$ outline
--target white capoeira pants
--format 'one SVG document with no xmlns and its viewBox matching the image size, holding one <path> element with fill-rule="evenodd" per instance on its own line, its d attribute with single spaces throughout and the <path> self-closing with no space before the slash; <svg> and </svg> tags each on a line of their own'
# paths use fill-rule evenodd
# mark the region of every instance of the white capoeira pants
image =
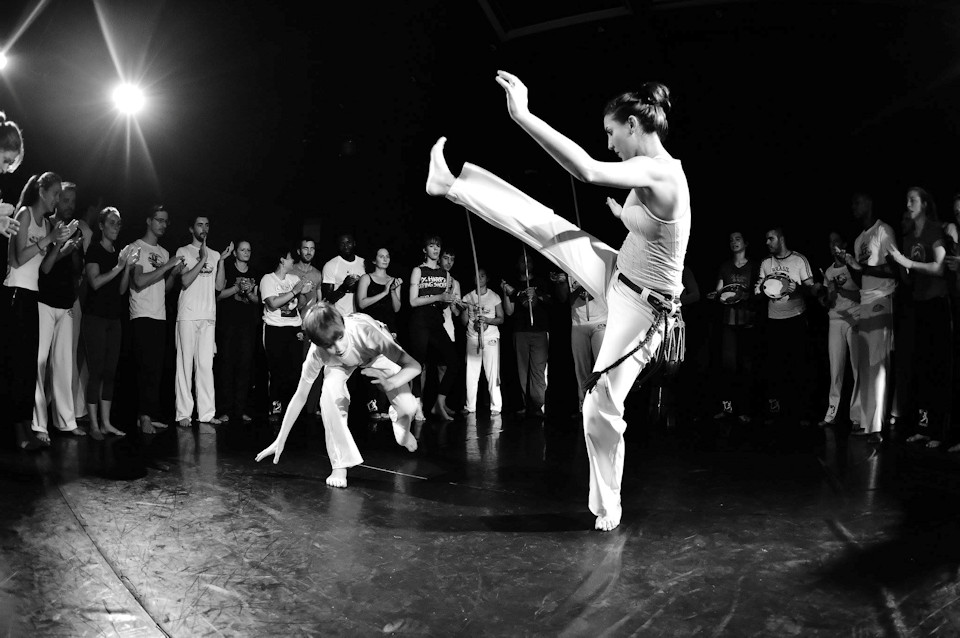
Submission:
<svg viewBox="0 0 960 638">
<path fill-rule="evenodd" d="M 32 429 L 39 432 L 48 432 L 48 386 L 53 400 L 56 415 L 55 426 L 62 431 L 70 431 L 77 428 L 74 406 L 73 387 L 74 357 L 74 320 L 71 309 L 54 308 L 43 303 L 38 303 L 39 329 L 39 342 L 35 396 L 34 414 Z"/>
<path fill-rule="evenodd" d="M 487 380 L 487 386 L 490 398 L 490 411 L 502 412 L 502 397 L 500 387 L 500 343 L 499 336 L 484 339 L 482 351 L 480 350 L 478 335 L 468 335 L 466 342 L 466 403 L 465 408 L 470 412 L 476 411 L 476 406 L 480 373 L 482 367 Z"/>
<path fill-rule="evenodd" d="M 323 370 L 323 381 L 320 399 L 320 407 L 325 433 L 325 441 L 329 460 L 333 469 L 343 469 L 353 467 L 362 463 L 363 459 L 348 426 L 348 416 L 350 404 L 350 396 L 347 386 L 347 380 L 356 368 L 326 365 Z M 419 404 L 411 391 L 409 384 L 405 384 L 401 387 L 385 393 L 396 414 L 391 414 L 394 435 L 398 444 L 407 448 L 414 438 L 410 431 L 411 421 L 417 410 Z"/>
<path fill-rule="evenodd" d="M 195 382 L 196 389 L 196 406 L 199 421 L 209 421 L 215 417 L 215 394 L 213 368 L 215 341 L 215 320 L 178 320 L 176 326 L 176 417 L 178 421 L 192 418 L 194 407 L 193 386 Z"/>
<path fill-rule="evenodd" d="M 592 371 L 601 347 L 606 327 L 606 317 L 601 321 L 591 321 L 580 323 L 573 323 L 571 330 L 571 344 L 580 408 L 582 409 L 585 396 L 583 386 Z"/>
<path fill-rule="evenodd" d="M 853 385 L 850 402 L 849 418 L 852 422 L 860 423 L 862 418 L 861 409 L 861 394 L 859 386 L 859 343 L 858 322 L 841 319 L 830 318 L 828 332 L 828 354 L 830 370 L 830 386 L 828 396 L 828 405 L 824 421 L 833 422 L 836 418 L 839 407 L 848 358 L 851 362 Z"/>
<path fill-rule="evenodd" d="M 608 308 L 606 331 L 593 370 L 602 371 L 632 350 L 643 340 L 655 319 L 654 309 L 617 278 L 616 264 L 618 252 L 499 178 L 467 162 L 447 195 L 448 199 L 466 208 L 491 224 L 505 231 L 535 249 L 576 279 L 594 297 L 605 300 Z M 621 512 L 621 486 L 624 457 L 624 402 L 638 375 L 657 350 L 663 338 L 663 330 L 657 330 L 650 341 L 620 364 L 603 374 L 594 389 L 586 395 L 583 407 L 585 438 L 590 472 L 589 509 L 596 515 L 619 519 Z"/>
<path fill-rule="evenodd" d="M 882 429 L 886 414 L 887 395 L 891 380 L 891 352 L 893 348 L 893 336 L 894 320 L 892 296 L 887 296 L 860 306 L 858 365 L 861 403 L 861 425 L 867 433 L 878 433 Z"/>
</svg>

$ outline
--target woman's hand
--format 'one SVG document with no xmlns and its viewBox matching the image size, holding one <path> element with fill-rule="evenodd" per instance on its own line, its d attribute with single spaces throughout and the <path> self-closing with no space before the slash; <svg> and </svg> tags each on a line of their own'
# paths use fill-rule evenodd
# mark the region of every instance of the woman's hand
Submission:
<svg viewBox="0 0 960 638">
<path fill-rule="evenodd" d="M 501 70 L 497 72 L 496 82 L 504 88 L 507 99 L 507 105 L 508 111 L 512 119 L 517 120 L 528 114 L 529 114 L 528 103 L 528 89 L 517 77 L 505 71 Z"/>
<path fill-rule="evenodd" d="M 909 259 L 904 256 L 894 245 L 889 248 L 889 254 L 892 259 L 898 264 L 904 268 L 908 270 L 913 266 L 913 262 Z"/>
<path fill-rule="evenodd" d="M 399 289 L 403 282 L 402 278 L 396 276 L 392 281 L 390 285 L 390 290 L 393 291 Z"/>
<path fill-rule="evenodd" d="M 11 217 L 2 216 L 4 217 L 0 217 L 0 234 L 8 238 L 9 238 L 18 233 L 20 225 L 18 220 Z"/>
<path fill-rule="evenodd" d="M 620 220 L 622 213 L 622 206 L 611 197 L 606 198 L 606 204 L 616 218 Z"/>
<path fill-rule="evenodd" d="M 221 253 L 221 261 L 226 259 L 233 253 L 234 249 L 234 243 L 231 241 L 225 249 Z"/>
</svg>

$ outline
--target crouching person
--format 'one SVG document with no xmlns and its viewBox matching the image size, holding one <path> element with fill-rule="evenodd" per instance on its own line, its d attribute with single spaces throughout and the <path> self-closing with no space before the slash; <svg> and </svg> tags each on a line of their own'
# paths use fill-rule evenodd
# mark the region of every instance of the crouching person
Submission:
<svg viewBox="0 0 960 638">
<path fill-rule="evenodd" d="M 328 456 L 333 469 L 325 483 L 334 487 L 347 487 L 346 470 L 362 463 L 363 459 L 348 428 L 350 398 L 346 385 L 348 379 L 357 368 L 383 390 L 392 406 L 391 415 L 396 442 L 411 452 L 417 450 L 417 442 L 409 428 L 418 405 L 408 383 L 421 373 L 421 365 L 398 345 L 384 325 L 361 312 L 343 317 L 331 303 L 321 301 L 309 308 L 303 318 L 303 331 L 312 344 L 303 365 L 297 390 L 286 408 L 278 436 L 272 444 L 257 455 L 257 462 L 272 455 L 277 464 L 291 429 L 306 402 L 312 386 L 322 370 L 324 374 L 320 404 Z"/>
</svg>

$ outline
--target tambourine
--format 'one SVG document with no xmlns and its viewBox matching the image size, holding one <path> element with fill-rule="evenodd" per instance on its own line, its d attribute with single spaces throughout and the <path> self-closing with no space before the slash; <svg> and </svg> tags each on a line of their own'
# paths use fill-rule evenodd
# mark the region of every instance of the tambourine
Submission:
<svg viewBox="0 0 960 638">
<path fill-rule="evenodd" d="M 764 294 L 771 299 L 778 300 L 788 295 L 787 289 L 791 281 L 788 275 L 784 273 L 778 272 L 765 276 L 761 283 L 761 288 Z"/>
<path fill-rule="evenodd" d="M 746 287 L 739 283 L 732 283 L 722 287 L 717 293 L 716 298 L 720 303 L 727 305 L 734 304 L 747 298 L 748 295 Z"/>
</svg>

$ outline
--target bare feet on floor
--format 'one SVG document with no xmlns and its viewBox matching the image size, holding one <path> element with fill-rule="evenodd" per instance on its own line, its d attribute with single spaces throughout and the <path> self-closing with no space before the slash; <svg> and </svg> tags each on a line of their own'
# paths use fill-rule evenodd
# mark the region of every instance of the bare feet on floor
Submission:
<svg viewBox="0 0 960 638">
<path fill-rule="evenodd" d="M 104 441 L 104 434 L 97 425 L 91 424 L 89 427 L 89 435 L 95 440 L 100 441 Z"/>
<path fill-rule="evenodd" d="M 105 434 L 113 435 L 122 437 L 126 435 L 126 433 L 116 428 L 110 424 L 105 424 L 101 426 L 101 431 Z"/>
<path fill-rule="evenodd" d="M 347 471 L 345 467 L 340 469 L 333 469 L 330 475 L 326 480 L 326 484 L 331 487 L 346 488 L 347 484 L 346 475 Z"/>
<path fill-rule="evenodd" d="M 611 531 L 620 525 L 621 512 L 617 512 L 616 516 L 606 513 L 599 515 L 596 520 L 595 525 L 595 529 L 602 531 Z"/>
<path fill-rule="evenodd" d="M 455 419 L 451 414 L 447 412 L 445 408 L 440 402 L 434 404 L 433 408 L 431 410 L 431 414 L 444 421 L 451 421 Z"/>
<path fill-rule="evenodd" d="M 446 141 L 446 137 L 440 137 L 431 149 L 428 176 L 426 184 L 426 191 L 429 195 L 436 196 L 444 196 L 448 193 L 456 178 L 449 169 L 443 155 L 443 149 Z"/>
<path fill-rule="evenodd" d="M 139 418 L 139 426 L 142 433 L 147 434 L 155 434 L 156 431 L 153 424 L 151 420 L 148 416 L 142 415 Z"/>
</svg>

